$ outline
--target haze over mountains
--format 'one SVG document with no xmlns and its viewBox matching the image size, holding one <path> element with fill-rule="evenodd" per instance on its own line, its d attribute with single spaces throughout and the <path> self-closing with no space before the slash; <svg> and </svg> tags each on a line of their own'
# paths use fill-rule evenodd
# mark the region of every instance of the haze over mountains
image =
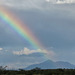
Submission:
<svg viewBox="0 0 75 75">
<path fill-rule="evenodd" d="M 43 69 L 56 69 L 61 68 L 64 69 L 62 68 L 69 69 L 74 69 L 75 67 L 75 65 L 71 64 L 67 62 L 60 61 L 54 62 L 50 60 L 48 60 L 44 62 L 43 63 L 31 65 L 26 68 L 28 70 L 33 69 L 37 67 Z"/>
</svg>

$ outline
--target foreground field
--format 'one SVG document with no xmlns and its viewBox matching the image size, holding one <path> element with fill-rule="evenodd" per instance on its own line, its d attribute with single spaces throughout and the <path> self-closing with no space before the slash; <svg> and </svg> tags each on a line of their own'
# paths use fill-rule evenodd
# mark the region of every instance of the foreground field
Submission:
<svg viewBox="0 0 75 75">
<path fill-rule="evenodd" d="M 32 70 L 17 70 L 19 71 L 13 70 L 0 70 L 0 75 L 75 75 L 75 69 L 50 69 L 46 70 L 38 69 L 34 69 Z"/>
</svg>

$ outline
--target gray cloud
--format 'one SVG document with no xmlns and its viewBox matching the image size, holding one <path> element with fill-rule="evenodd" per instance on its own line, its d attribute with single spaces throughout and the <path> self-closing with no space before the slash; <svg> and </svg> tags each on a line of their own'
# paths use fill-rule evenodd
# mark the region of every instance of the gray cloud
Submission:
<svg viewBox="0 0 75 75">
<path fill-rule="evenodd" d="M 0 3 L 0 5 L 2 5 L 15 8 L 22 9 L 27 9 L 27 10 L 31 8 L 31 9 L 33 8 L 42 9 L 40 10 L 44 9 L 48 9 L 51 5 L 61 4 L 59 5 L 63 4 L 66 5 L 70 3 L 75 3 L 75 1 L 73 0 L 1 0 Z"/>
</svg>

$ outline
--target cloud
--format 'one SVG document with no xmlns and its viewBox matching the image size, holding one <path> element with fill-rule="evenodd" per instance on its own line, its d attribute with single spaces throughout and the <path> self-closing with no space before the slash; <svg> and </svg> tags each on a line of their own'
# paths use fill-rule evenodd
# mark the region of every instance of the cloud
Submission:
<svg viewBox="0 0 75 75">
<path fill-rule="evenodd" d="M 28 55 L 35 53 L 42 53 L 48 56 L 54 56 L 56 54 L 52 51 L 50 50 L 46 50 L 42 49 L 44 50 L 39 49 L 35 50 L 31 50 L 27 48 L 24 48 L 24 50 L 18 51 L 13 51 L 13 54 L 18 55 L 25 55 L 23 54 Z"/>
<path fill-rule="evenodd" d="M 2 49 L 4 48 L 0 48 L 0 51 L 4 50 Z"/>
<path fill-rule="evenodd" d="M 8 6 L 8 7 L 21 8 L 22 10 L 22 8 L 26 9 L 31 8 L 39 8 L 39 4 L 40 4 L 44 1 L 36 0 L 1 0 L 0 3 L 0 5 Z"/>
<path fill-rule="evenodd" d="M 75 0 L 46 0 L 46 1 L 51 3 L 54 4 L 60 4 L 71 3 L 75 3 Z"/>
<path fill-rule="evenodd" d="M 45 0 L 48 2 L 50 2 L 50 0 Z"/>
<path fill-rule="evenodd" d="M 75 3 L 75 1 L 73 0 L 57 0 L 57 2 L 55 3 L 60 4 L 71 3 Z"/>
<path fill-rule="evenodd" d="M 14 51 L 13 54 L 20 55 L 24 55 L 22 54 L 28 55 L 34 53 L 40 52 L 40 49 L 36 50 L 31 50 L 27 48 L 24 48 L 24 50 L 18 51 Z"/>
<path fill-rule="evenodd" d="M 45 9 L 45 7 L 48 7 L 53 4 L 60 4 L 71 3 L 75 3 L 75 0 L 0 0 L 0 5 L 4 5 L 5 6 L 17 8 L 22 9 L 35 8 L 41 9 L 41 8 Z"/>
</svg>

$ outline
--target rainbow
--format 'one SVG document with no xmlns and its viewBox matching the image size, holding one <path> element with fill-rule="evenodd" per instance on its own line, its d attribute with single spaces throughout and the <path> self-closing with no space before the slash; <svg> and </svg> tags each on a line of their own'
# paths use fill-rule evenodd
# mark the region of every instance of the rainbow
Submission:
<svg viewBox="0 0 75 75">
<path fill-rule="evenodd" d="M 0 18 L 6 23 L 14 30 L 22 37 L 30 43 L 34 48 L 39 49 L 43 48 L 39 41 L 37 39 L 33 34 L 29 28 L 24 24 L 22 23 L 24 22 L 20 22 L 22 21 L 15 16 L 14 17 L 14 13 L 13 15 L 10 11 L 6 10 L 6 8 L 0 7 Z"/>
</svg>

